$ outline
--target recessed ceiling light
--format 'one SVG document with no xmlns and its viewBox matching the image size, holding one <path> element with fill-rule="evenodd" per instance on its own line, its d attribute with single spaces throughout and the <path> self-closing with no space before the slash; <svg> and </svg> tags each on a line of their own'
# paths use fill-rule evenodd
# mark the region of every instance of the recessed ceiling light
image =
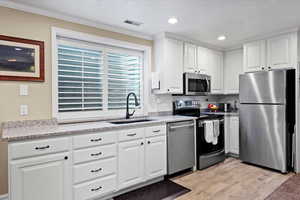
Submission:
<svg viewBox="0 0 300 200">
<path fill-rule="evenodd" d="M 15 48 L 16 51 L 21 51 L 23 49 L 19 48 Z"/>
<path fill-rule="evenodd" d="M 174 17 L 172 17 L 168 19 L 168 23 L 170 24 L 174 24 L 178 23 L 178 19 Z"/>
<path fill-rule="evenodd" d="M 224 35 L 220 35 L 220 37 L 219 35 L 217 39 L 220 41 L 223 41 L 227 39 L 228 38 Z"/>
</svg>

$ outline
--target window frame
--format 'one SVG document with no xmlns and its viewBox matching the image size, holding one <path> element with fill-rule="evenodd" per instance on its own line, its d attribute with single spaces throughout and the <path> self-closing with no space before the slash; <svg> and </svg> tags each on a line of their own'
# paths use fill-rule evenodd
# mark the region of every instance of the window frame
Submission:
<svg viewBox="0 0 300 200">
<path fill-rule="evenodd" d="M 114 47 L 119 48 L 124 48 L 124 52 L 132 50 L 140 51 L 143 56 L 143 71 L 142 75 L 143 79 L 141 87 L 141 109 L 136 110 L 135 116 L 143 116 L 148 115 L 148 98 L 150 89 L 148 83 L 151 77 L 150 75 L 151 73 L 150 66 L 151 68 L 151 47 L 109 38 L 97 36 L 85 33 L 73 31 L 55 27 L 52 27 L 52 116 L 58 119 L 59 122 L 78 121 L 86 121 L 100 119 L 120 118 L 125 117 L 125 109 L 123 114 L 120 110 L 100 111 L 89 111 L 67 112 L 59 112 L 58 109 L 58 43 L 58 37 L 62 37 L 85 42 L 95 43 L 98 48 L 99 45 L 99 49 L 105 52 L 108 50 L 114 49 Z"/>
</svg>

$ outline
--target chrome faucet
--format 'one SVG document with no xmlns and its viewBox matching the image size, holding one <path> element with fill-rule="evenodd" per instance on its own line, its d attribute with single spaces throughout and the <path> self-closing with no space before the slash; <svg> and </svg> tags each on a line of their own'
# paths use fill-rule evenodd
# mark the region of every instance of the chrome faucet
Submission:
<svg viewBox="0 0 300 200">
<path fill-rule="evenodd" d="M 139 105 L 136 94 L 132 92 L 127 95 L 126 110 L 126 119 L 130 119 L 129 118 L 134 115 L 135 111 L 134 109 L 132 113 L 129 113 L 129 99 L 131 95 L 133 95 L 135 99 L 135 106 L 139 106 Z"/>
</svg>

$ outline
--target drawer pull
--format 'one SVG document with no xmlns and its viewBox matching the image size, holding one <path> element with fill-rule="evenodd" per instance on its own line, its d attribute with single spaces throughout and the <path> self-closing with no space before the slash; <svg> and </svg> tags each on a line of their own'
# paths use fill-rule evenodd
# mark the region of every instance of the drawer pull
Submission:
<svg viewBox="0 0 300 200">
<path fill-rule="evenodd" d="M 91 171 L 92 173 L 96 173 L 102 171 L 102 168 L 98 168 L 100 169 L 92 170 Z"/>
<path fill-rule="evenodd" d="M 127 136 L 136 136 L 136 133 L 132 133 L 134 134 L 127 134 Z"/>
<path fill-rule="evenodd" d="M 50 145 L 46 145 L 48 146 L 39 147 L 35 147 L 36 150 L 43 150 L 51 148 L 50 147 Z"/>
<path fill-rule="evenodd" d="M 91 156 L 97 156 L 102 155 L 102 152 L 98 152 L 100 153 L 91 154 Z"/>
<path fill-rule="evenodd" d="M 153 131 L 153 133 L 157 133 L 161 131 L 162 130 L 157 130 Z"/>
<path fill-rule="evenodd" d="M 99 139 L 92 139 L 89 141 L 93 142 L 97 142 L 102 141 L 102 138 L 97 138 Z"/>
<path fill-rule="evenodd" d="M 90 190 L 93 192 L 97 191 L 103 188 L 100 186 L 98 188 L 94 188 Z"/>
</svg>

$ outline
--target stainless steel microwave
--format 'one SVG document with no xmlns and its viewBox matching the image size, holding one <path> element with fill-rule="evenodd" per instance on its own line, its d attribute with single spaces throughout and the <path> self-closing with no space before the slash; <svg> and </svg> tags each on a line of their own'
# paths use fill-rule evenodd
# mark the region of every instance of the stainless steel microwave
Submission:
<svg viewBox="0 0 300 200">
<path fill-rule="evenodd" d="M 211 78 L 209 75 L 192 73 L 184 73 L 183 78 L 185 79 L 183 80 L 184 86 L 184 95 L 192 95 L 203 96 L 208 95 L 211 91 Z"/>
</svg>

